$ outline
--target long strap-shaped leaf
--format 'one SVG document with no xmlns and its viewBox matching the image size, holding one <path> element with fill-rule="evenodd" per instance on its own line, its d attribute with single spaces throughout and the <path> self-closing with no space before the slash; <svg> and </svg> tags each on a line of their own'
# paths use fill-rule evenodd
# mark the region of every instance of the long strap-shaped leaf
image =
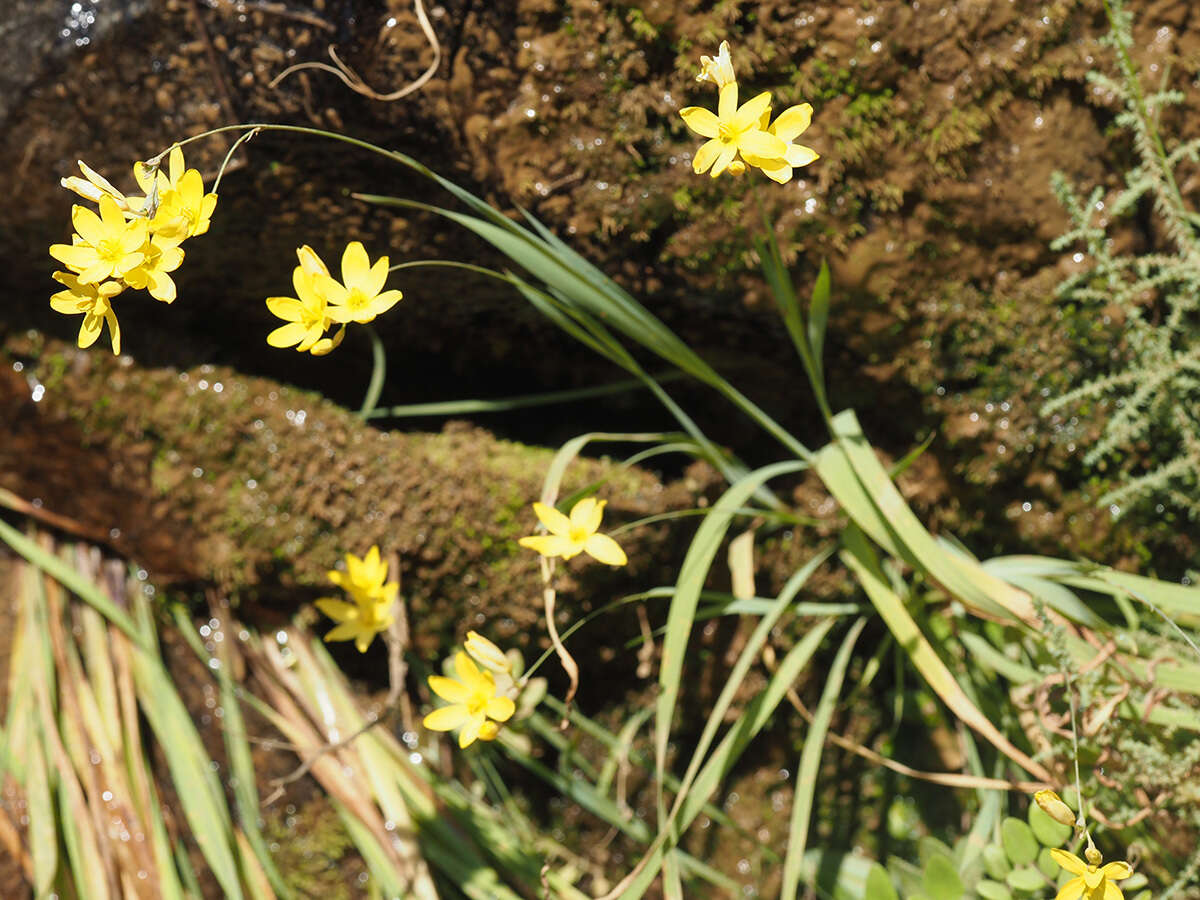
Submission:
<svg viewBox="0 0 1200 900">
<path fill-rule="evenodd" d="M 827 680 L 802 749 L 797 775 L 780 896 L 782 900 L 796 897 L 805 853 L 818 771 L 826 736 L 839 696 L 853 649 L 867 621 L 866 617 L 860 617 L 846 635 L 827 676 Z"/>
<path fill-rule="evenodd" d="M 785 656 L 762 693 L 755 697 L 726 733 L 701 770 L 677 817 L 679 832 L 683 834 L 703 808 L 709 797 L 716 791 L 746 747 L 771 718 L 788 690 L 806 667 L 817 649 L 838 619 L 832 616 L 816 624 Z M 650 886 L 662 865 L 666 851 L 665 844 L 670 831 L 663 829 L 647 854 L 621 883 L 603 899 L 638 900 Z"/>
<path fill-rule="evenodd" d="M 668 616 L 659 675 L 659 693 L 656 704 L 655 739 L 655 756 L 660 808 L 668 741 L 681 681 L 683 663 L 700 596 L 714 558 L 737 511 L 759 487 L 778 476 L 802 470 L 807 464 L 797 461 L 786 461 L 757 469 L 731 486 L 717 502 L 701 524 L 683 562 Z"/>
<path fill-rule="evenodd" d="M 1041 628 L 1041 623 L 1028 594 L 1006 583 L 963 555 L 951 552 L 930 534 L 908 506 L 865 438 L 853 411 L 846 411 L 834 417 L 833 424 L 836 440 L 818 452 L 816 469 L 827 487 L 859 527 L 889 553 L 925 571 L 948 591 L 977 613 L 1004 619 L 1015 618 L 1032 628 Z"/>
<path fill-rule="evenodd" d="M 858 528 L 850 525 L 843 534 L 845 550 L 841 555 L 842 560 L 856 576 L 900 646 L 904 648 L 915 666 L 927 683 L 960 719 L 1033 776 L 1051 785 L 1055 781 L 1047 770 L 1010 742 L 972 702 L 919 628 L 901 599 L 889 586 L 872 549 Z"/>
</svg>

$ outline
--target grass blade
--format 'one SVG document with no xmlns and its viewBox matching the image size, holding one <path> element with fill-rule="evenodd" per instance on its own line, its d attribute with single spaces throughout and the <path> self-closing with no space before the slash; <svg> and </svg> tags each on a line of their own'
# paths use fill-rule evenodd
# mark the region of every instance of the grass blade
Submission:
<svg viewBox="0 0 1200 900">
<path fill-rule="evenodd" d="M 828 729 L 842 686 L 853 649 L 868 619 L 861 616 L 851 627 L 844 640 L 827 675 L 827 680 L 804 743 L 798 768 L 780 896 L 784 900 L 797 897 L 803 859 L 807 848 L 807 840 L 820 762 Z"/>
</svg>

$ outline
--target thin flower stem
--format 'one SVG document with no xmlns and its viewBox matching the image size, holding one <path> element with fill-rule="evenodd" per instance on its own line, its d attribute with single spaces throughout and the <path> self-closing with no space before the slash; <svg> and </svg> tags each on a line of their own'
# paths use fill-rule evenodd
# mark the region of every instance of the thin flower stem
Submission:
<svg viewBox="0 0 1200 900">
<path fill-rule="evenodd" d="M 369 324 L 365 328 L 371 340 L 373 361 L 373 367 L 371 377 L 363 403 L 358 414 L 360 418 L 365 419 L 369 418 L 376 408 L 384 383 L 386 375 L 386 352 L 377 331 Z"/>
</svg>

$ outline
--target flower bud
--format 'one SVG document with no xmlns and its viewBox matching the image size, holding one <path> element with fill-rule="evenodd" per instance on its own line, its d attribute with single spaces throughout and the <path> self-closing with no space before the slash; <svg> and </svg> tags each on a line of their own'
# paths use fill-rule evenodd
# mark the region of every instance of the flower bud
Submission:
<svg viewBox="0 0 1200 900">
<path fill-rule="evenodd" d="M 1036 792 L 1034 799 L 1038 806 L 1055 821 L 1064 825 L 1073 826 L 1077 820 L 1075 814 L 1067 805 L 1054 791 L 1046 789 Z"/>
<path fill-rule="evenodd" d="M 484 667 L 494 672 L 501 673 L 507 673 L 511 671 L 511 663 L 502 651 L 491 641 L 474 631 L 469 631 L 464 646 L 468 654 Z"/>
</svg>

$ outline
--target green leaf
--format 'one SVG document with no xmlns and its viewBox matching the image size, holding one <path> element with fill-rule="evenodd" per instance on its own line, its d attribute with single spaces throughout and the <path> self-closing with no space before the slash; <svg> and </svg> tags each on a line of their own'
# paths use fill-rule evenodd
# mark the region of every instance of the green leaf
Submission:
<svg viewBox="0 0 1200 900">
<path fill-rule="evenodd" d="M 931 900 L 959 900 L 963 896 L 964 888 L 961 880 L 951 860 L 939 853 L 935 853 L 930 858 L 926 866 L 922 881 L 925 892 L 930 896 Z"/>
<path fill-rule="evenodd" d="M 786 461 L 758 469 L 732 485 L 715 504 L 698 529 L 681 566 L 675 593 L 668 615 L 659 674 L 659 694 L 656 704 L 655 735 L 655 754 L 657 781 L 661 792 L 666 763 L 667 747 L 677 698 L 681 688 L 683 665 L 699 599 L 715 556 L 733 519 L 736 510 L 744 504 L 757 489 L 773 478 L 803 469 L 805 464 L 794 461 Z"/>
<path fill-rule="evenodd" d="M 1047 887 L 1046 879 L 1036 870 L 1032 868 L 1018 868 L 1009 873 L 1005 880 L 1007 885 L 1017 891 L 1032 893 L 1041 891 Z"/>
<path fill-rule="evenodd" d="M 860 616 L 847 634 L 827 675 L 824 689 L 803 746 L 797 775 L 780 896 L 784 898 L 794 898 L 798 891 L 802 858 L 806 851 L 810 816 L 816 789 L 816 782 L 824 743 L 854 646 L 867 620 Z"/>
<path fill-rule="evenodd" d="M 1012 869 L 1012 864 L 1002 847 L 994 844 L 989 844 L 983 851 L 984 867 L 990 877 L 998 881 L 1002 881 Z"/>
<path fill-rule="evenodd" d="M 58 866 L 56 817 L 53 805 L 48 771 L 41 738 L 27 748 L 25 789 L 30 847 L 33 868 L 35 895 L 40 898 L 50 896 Z"/>
<path fill-rule="evenodd" d="M 884 867 L 877 862 L 872 864 L 866 880 L 864 900 L 900 900 L 889 875 Z"/>
<path fill-rule="evenodd" d="M 976 885 L 975 890 L 982 900 L 1012 900 L 1012 894 L 1004 885 L 994 881 L 988 880 L 983 880 Z"/>
<path fill-rule="evenodd" d="M 1033 863 L 1037 857 L 1040 847 L 1031 828 L 1023 821 L 1009 817 L 1004 820 L 1001 826 L 1001 836 L 1003 846 L 1008 857 L 1015 866 L 1019 866 Z"/>
<path fill-rule="evenodd" d="M 821 266 L 813 290 L 809 314 L 808 329 L 810 347 L 817 372 L 821 373 L 823 369 L 822 360 L 824 339 L 826 331 L 830 301 L 831 285 L 830 272 L 826 261 L 822 260 Z"/>
<path fill-rule="evenodd" d="M 1028 820 L 1030 827 L 1038 841 L 1045 847 L 1061 847 L 1073 833 L 1070 826 L 1061 824 L 1052 818 L 1035 803 L 1031 803 L 1029 807 Z"/>
<path fill-rule="evenodd" d="M 1049 879 L 1054 880 L 1057 876 L 1061 868 L 1055 861 L 1050 853 L 1050 848 L 1044 847 L 1040 851 L 1037 858 L 1037 865 L 1040 871 Z"/>
<path fill-rule="evenodd" d="M 5 521 L 0 520 L 0 539 L 9 544 L 15 551 L 104 615 L 108 620 L 125 632 L 136 645 L 146 647 L 146 642 L 126 612 L 114 604 L 104 591 L 67 563 L 53 554 L 46 551 Z"/>
</svg>

